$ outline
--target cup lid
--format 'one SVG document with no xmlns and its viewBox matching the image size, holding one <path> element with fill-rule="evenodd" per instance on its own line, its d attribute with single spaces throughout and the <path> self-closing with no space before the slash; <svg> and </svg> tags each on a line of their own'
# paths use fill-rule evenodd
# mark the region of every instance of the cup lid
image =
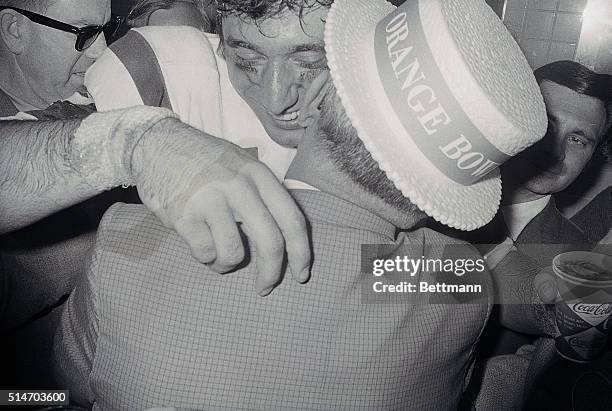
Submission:
<svg viewBox="0 0 612 411">
<path fill-rule="evenodd" d="M 558 276 L 571 283 L 585 286 L 604 287 L 612 287 L 612 257 L 599 253 L 584 251 L 573 251 L 557 255 L 553 260 L 553 270 Z"/>
</svg>

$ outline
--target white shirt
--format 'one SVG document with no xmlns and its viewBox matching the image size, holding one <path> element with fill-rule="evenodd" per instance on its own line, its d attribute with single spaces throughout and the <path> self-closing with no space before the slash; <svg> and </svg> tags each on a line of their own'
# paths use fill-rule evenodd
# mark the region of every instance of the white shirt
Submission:
<svg viewBox="0 0 612 411">
<path fill-rule="evenodd" d="M 492 270 L 504 259 L 507 254 L 515 248 L 514 243 L 518 238 L 521 233 L 531 220 L 537 216 L 546 207 L 552 197 L 549 195 L 539 199 L 523 203 L 513 204 L 501 207 L 500 210 L 504 219 L 509 235 L 504 241 L 485 254 L 484 258 L 488 268 Z"/>
<path fill-rule="evenodd" d="M 527 202 L 508 205 L 500 208 L 510 236 L 515 242 L 529 222 L 539 214 L 548 204 L 552 196 L 548 195 L 539 199 Z"/>
<path fill-rule="evenodd" d="M 284 186 L 288 189 L 295 189 L 315 191 L 320 191 L 319 189 L 307 183 L 298 180 L 290 179 L 285 179 L 283 183 Z"/>
</svg>

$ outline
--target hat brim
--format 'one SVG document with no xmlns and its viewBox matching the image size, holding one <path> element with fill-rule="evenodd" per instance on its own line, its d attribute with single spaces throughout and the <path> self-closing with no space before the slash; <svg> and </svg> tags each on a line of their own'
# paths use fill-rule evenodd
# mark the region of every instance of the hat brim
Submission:
<svg viewBox="0 0 612 411">
<path fill-rule="evenodd" d="M 496 214 L 501 198 L 501 181 L 499 170 L 494 171 L 480 181 L 468 186 L 455 182 L 442 173 L 427 159 L 410 138 L 402 139 L 399 147 L 383 136 L 406 134 L 399 124 L 392 120 L 393 107 L 372 79 L 376 79 L 378 75 L 374 57 L 373 38 L 377 24 L 396 7 L 384 0 L 335 0 L 327 17 L 325 33 L 325 44 L 332 80 L 348 116 L 367 150 L 397 188 L 414 204 L 428 215 L 444 225 L 463 230 L 473 230 L 487 224 Z"/>
</svg>

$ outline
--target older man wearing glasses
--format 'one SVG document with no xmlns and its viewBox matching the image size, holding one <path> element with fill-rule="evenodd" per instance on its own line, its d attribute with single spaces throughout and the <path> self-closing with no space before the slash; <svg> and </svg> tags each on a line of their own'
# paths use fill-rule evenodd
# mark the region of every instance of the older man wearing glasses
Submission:
<svg viewBox="0 0 612 411">
<path fill-rule="evenodd" d="M 118 21 L 111 17 L 111 0 L 0 0 L 0 114 L 0 118 L 41 119 L 56 118 L 63 119 L 84 117 L 93 111 L 84 86 L 84 73 L 106 48 L 105 34 L 111 34 L 118 26 Z M 56 301 L 67 289 L 58 278 L 72 278 L 70 266 L 75 265 L 89 245 L 89 236 L 97 224 L 97 215 L 116 200 L 129 200 L 126 193 L 119 191 L 92 202 L 88 205 L 51 218 L 30 229 L 0 238 L 5 270 L 11 281 L 11 305 L 23 315 L 11 315 L 17 324 Z M 53 284 L 63 291 L 57 291 L 46 281 L 54 277 Z M 29 278 L 27 284 L 17 280 Z M 14 137 L 2 133 L 4 139 Z M 53 104 L 59 101 L 74 103 Z"/>
<path fill-rule="evenodd" d="M 40 119 L 84 117 L 92 111 L 84 86 L 84 73 L 106 48 L 105 33 L 109 34 L 117 28 L 117 20 L 111 18 L 111 0 L 0 0 L 0 118 Z M 0 329 L 23 329 L 13 334 L 19 351 L 5 355 L 18 361 L 28 360 L 20 354 L 38 356 L 39 345 L 23 346 L 23 341 L 39 342 L 44 346 L 45 327 L 49 326 L 48 316 L 41 321 L 33 321 L 48 311 L 47 307 L 55 305 L 69 289 L 75 274 L 74 269 L 88 248 L 97 223 L 96 215 L 117 200 L 127 201 L 127 192 L 115 191 L 91 202 L 47 219 L 30 228 L 0 237 L 1 256 L 4 271 L 0 276 L 8 284 L 4 287 L 6 311 Z M 36 144 L 27 143 L 25 133 L 0 131 L 3 140 L 21 140 L 22 144 L 28 144 L 30 153 L 36 152 Z M 21 161 L 16 147 L 12 147 L 10 158 L 3 157 L 0 161 L 27 164 Z M 29 183 L 22 183 L 19 191 L 21 196 L 27 196 Z M 21 175 L 29 174 L 23 169 Z"/>
<path fill-rule="evenodd" d="M 2 64 L 0 75 L 0 100 L 3 101 L 0 117 L 38 109 L 44 109 L 56 101 L 72 99 L 77 102 L 83 102 L 76 93 L 84 93 L 84 74 L 93 62 L 99 57 L 106 47 L 105 37 L 102 33 L 111 33 L 117 26 L 117 19 L 111 19 L 110 0 L 0 0 L 0 60 Z"/>
</svg>

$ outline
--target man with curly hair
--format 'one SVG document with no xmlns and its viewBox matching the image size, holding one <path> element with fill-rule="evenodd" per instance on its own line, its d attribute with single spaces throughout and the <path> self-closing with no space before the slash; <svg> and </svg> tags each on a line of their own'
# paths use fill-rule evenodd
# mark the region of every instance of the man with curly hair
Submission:
<svg viewBox="0 0 612 411">
<path fill-rule="evenodd" d="M 184 121 L 194 126 L 243 146 L 250 143 L 259 149 L 259 158 L 282 178 L 288 164 L 287 155 L 269 156 L 271 161 L 266 161 L 266 151 L 274 150 L 269 138 L 281 146 L 294 149 L 305 129 L 297 123 L 299 108 L 306 90 L 316 76 L 327 69 L 323 40 L 324 22 L 331 0 L 268 0 L 264 1 L 217 1 L 217 35 L 199 32 L 194 26 L 154 27 L 141 27 L 134 29 L 113 45 L 92 68 L 86 78 L 86 85 L 100 110 L 108 110 L 142 104 L 164 106 L 178 113 Z M 131 23 L 138 26 L 142 16 L 148 16 L 167 7 L 176 7 L 180 2 L 145 1 L 138 4 L 131 13 Z M 240 126 L 253 138 L 264 127 L 258 142 L 244 142 Z M 237 117 L 244 120 L 235 125 Z"/>
<path fill-rule="evenodd" d="M 229 76 L 233 86 L 256 114 L 271 138 L 280 144 L 287 146 L 296 146 L 305 129 L 298 124 L 299 109 L 307 87 L 318 74 L 327 69 L 323 39 L 323 32 L 326 14 L 333 0 L 317 0 L 245 1 L 231 0 L 218 3 L 218 22 L 222 53 L 227 63 Z"/>
</svg>

